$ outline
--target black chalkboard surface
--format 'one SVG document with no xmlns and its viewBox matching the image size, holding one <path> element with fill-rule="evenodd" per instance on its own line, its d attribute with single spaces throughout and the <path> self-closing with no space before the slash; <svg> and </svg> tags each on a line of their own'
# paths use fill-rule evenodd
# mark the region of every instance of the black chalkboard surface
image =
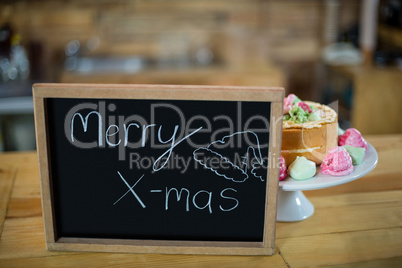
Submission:
<svg viewBox="0 0 402 268">
<path fill-rule="evenodd" d="M 114 251 L 176 253 L 234 254 L 273 254 L 275 217 L 281 125 L 280 117 L 282 108 L 283 89 L 259 88 L 175 86 L 40 84 L 34 86 L 35 109 L 38 150 L 40 163 L 45 222 L 48 248 L 66 250 Z"/>
</svg>

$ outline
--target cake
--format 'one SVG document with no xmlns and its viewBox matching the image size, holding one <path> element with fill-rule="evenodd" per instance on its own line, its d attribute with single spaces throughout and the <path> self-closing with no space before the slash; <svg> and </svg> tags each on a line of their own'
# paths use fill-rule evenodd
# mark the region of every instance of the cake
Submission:
<svg viewBox="0 0 402 268">
<path fill-rule="evenodd" d="M 284 101 L 284 113 L 282 139 L 282 149 L 281 154 L 285 160 L 286 165 L 289 166 L 298 156 L 303 157 L 314 162 L 318 165 L 321 164 L 330 149 L 338 145 L 338 122 L 337 113 L 328 106 L 313 102 L 307 101 L 302 101 L 291 93 Z"/>
</svg>

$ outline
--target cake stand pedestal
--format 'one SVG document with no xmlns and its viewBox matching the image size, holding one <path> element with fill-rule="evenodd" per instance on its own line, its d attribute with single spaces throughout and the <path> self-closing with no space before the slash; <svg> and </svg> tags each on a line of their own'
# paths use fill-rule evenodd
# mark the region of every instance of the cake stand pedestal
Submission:
<svg viewBox="0 0 402 268">
<path fill-rule="evenodd" d="M 277 221 L 284 222 L 292 222 L 304 220 L 313 215 L 314 211 L 314 206 L 305 196 L 302 191 L 322 189 L 347 183 L 362 177 L 372 171 L 378 163 L 378 154 L 372 145 L 368 143 L 368 148 L 362 163 L 354 167 L 354 171 L 348 175 L 339 177 L 322 174 L 320 169 L 318 166 L 316 175 L 310 179 L 302 181 L 296 181 L 289 177 L 279 182 L 278 197 Z"/>
</svg>

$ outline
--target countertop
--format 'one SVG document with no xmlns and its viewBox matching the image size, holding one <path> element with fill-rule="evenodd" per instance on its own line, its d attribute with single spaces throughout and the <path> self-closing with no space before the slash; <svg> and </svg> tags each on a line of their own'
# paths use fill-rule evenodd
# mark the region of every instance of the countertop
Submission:
<svg viewBox="0 0 402 268">
<path fill-rule="evenodd" d="M 236 67 L 229 67 L 225 65 L 214 65 L 203 67 L 173 68 L 153 68 L 131 73 L 105 73 L 99 72 L 85 73 L 66 71 L 61 74 L 60 78 L 60 82 L 65 83 L 98 83 L 109 84 L 113 83 L 118 84 L 168 84 L 191 85 L 225 85 L 248 86 L 265 86 L 267 85 L 284 87 L 285 83 L 285 75 L 283 71 L 275 65 L 270 63 L 262 64 L 248 65 Z"/>
<path fill-rule="evenodd" d="M 36 152 L 4 153 L 0 155 L 0 222 L 1 226 L 0 253 L 0 267 L 179 267 L 309 267 L 313 266 L 360 267 L 402 267 L 402 134 L 394 135 L 376 135 L 366 136 L 367 141 L 371 143 L 378 152 L 379 160 L 377 167 L 369 174 L 355 181 L 335 187 L 303 192 L 315 207 L 314 215 L 303 221 L 291 223 L 278 222 L 276 228 L 276 250 L 274 256 L 219 256 L 105 253 L 67 252 L 46 251 L 41 202 L 38 165 Z"/>
</svg>

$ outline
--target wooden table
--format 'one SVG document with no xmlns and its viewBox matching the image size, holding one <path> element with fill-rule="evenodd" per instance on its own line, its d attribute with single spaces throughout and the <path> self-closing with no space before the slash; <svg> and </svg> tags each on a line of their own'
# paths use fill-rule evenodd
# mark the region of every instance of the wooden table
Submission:
<svg viewBox="0 0 402 268">
<path fill-rule="evenodd" d="M 380 135 L 365 137 L 375 147 L 379 155 L 379 163 L 375 170 L 359 180 L 339 186 L 325 189 L 303 192 L 316 207 L 313 216 L 304 221 L 292 223 L 278 223 L 276 235 L 276 253 L 272 256 L 215 256 L 101 253 L 67 252 L 46 251 L 42 213 L 37 159 L 36 152 L 6 153 L 0 155 L 0 221 L 1 225 L 0 254 L 0 267 L 95 267 L 99 266 L 128 267 L 277 267 L 339 266 L 344 267 L 402 267 L 402 135 Z"/>
</svg>

